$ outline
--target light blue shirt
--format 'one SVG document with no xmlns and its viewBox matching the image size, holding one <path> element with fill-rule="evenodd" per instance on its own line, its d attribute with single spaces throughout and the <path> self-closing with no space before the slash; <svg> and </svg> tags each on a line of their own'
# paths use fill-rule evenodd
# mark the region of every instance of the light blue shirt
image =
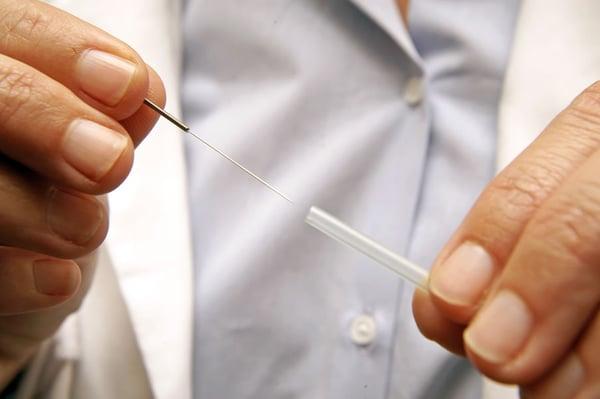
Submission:
<svg viewBox="0 0 600 399">
<path fill-rule="evenodd" d="M 184 117 L 207 139 L 296 199 L 293 208 L 197 144 L 187 147 L 195 258 L 195 398 L 220 398 L 480 398 L 480 379 L 464 360 L 447 353 L 418 334 L 410 308 L 413 289 L 379 266 L 302 224 L 308 205 L 317 205 L 422 265 L 429 265 L 493 174 L 497 107 L 519 2 L 515 0 L 412 0 L 409 31 L 421 59 L 413 58 L 380 27 L 349 0 L 242 2 L 234 0 L 188 0 L 184 12 L 185 26 Z"/>
</svg>

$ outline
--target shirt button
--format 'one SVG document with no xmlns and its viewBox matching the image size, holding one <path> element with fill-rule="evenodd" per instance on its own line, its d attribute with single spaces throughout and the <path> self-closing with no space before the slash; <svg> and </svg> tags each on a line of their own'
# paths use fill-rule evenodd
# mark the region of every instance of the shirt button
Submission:
<svg viewBox="0 0 600 399">
<path fill-rule="evenodd" d="M 366 346 L 372 343 L 376 336 L 376 325 L 375 321 L 373 317 L 369 315 L 358 315 L 352 322 L 350 331 L 350 335 L 351 339 L 354 344 L 362 346 Z"/>
<path fill-rule="evenodd" d="M 411 106 L 415 106 L 421 103 L 423 99 L 424 95 L 424 80 L 419 77 L 414 77 L 408 80 L 406 88 L 404 97 L 406 102 Z"/>
</svg>

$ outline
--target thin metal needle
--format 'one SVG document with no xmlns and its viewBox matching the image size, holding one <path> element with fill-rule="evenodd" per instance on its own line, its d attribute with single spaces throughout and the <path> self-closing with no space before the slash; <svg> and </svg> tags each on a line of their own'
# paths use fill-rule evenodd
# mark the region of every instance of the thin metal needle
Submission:
<svg viewBox="0 0 600 399">
<path fill-rule="evenodd" d="M 182 122 L 150 100 L 145 97 L 144 103 L 156 112 L 185 132 L 189 132 L 190 128 Z"/>
<path fill-rule="evenodd" d="M 260 177 L 255 174 L 235 160 L 197 135 L 190 131 L 190 128 L 182 122 L 170 114 L 148 99 L 144 99 L 144 103 L 165 118 L 185 132 L 189 134 L 201 142 L 206 146 L 211 149 L 249 175 L 264 185 L 272 191 L 293 205 L 293 201 L 275 187 Z"/>
<path fill-rule="evenodd" d="M 226 154 L 203 139 L 191 131 L 186 131 L 188 133 L 208 147 L 235 165 L 249 175 L 260 182 L 267 187 L 272 191 L 293 205 L 293 201 L 275 187 L 249 170 L 238 162 L 233 159 Z"/>
</svg>

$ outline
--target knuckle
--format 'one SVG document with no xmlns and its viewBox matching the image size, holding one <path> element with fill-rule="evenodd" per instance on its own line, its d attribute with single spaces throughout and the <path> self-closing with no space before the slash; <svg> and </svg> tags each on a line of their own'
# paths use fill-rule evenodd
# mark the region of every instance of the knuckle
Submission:
<svg viewBox="0 0 600 399">
<path fill-rule="evenodd" d="M 566 193 L 557 194 L 556 200 L 540 216 L 541 223 L 547 233 L 546 237 L 550 244 L 554 246 L 556 250 L 572 259 L 574 267 L 591 268 L 595 269 L 596 277 L 600 277 L 600 269 L 594 266 L 600 255 L 600 182 L 589 181 Z"/>
<path fill-rule="evenodd" d="M 15 40 L 19 40 L 34 41 L 42 37 L 45 32 L 49 29 L 50 23 L 50 18 L 33 2 L 28 1 L 21 4 L 17 7 L 4 13 L 4 17 L 0 21 L 0 34 L 2 39 L 5 43 Z"/>
<path fill-rule="evenodd" d="M 582 109 L 592 113 L 596 116 L 600 116 L 600 80 L 587 87 L 573 102 L 572 107 Z"/>
<path fill-rule="evenodd" d="M 0 124 L 7 124 L 31 99 L 33 95 L 34 81 L 34 77 L 33 73 L 18 70 L 14 67 L 9 65 L 0 65 Z"/>
<path fill-rule="evenodd" d="M 514 242 L 531 217 L 542 207 L 546 200 L 564 179 L 564 166 L 565 160 L 559 156 L 553 156 L 546 153 L 541 153 L 527 159 L 523 159 L 517 162 L 500 174 L 486 190 L 478 202 L 471 219 L 475 221 L 473 226 L 474 230 L 479 232 L 476 240 L 483 242 L 486 247 L 490 248 L 494 255 L 500 259 L 506 258 L 509 254 L 508 250 L 513 247 Z"/>
<path fill-rule="evenodd" d="M 490 187 L 488 195 L 493 199 L 492 203 L 496 203 L 497 211 L 501 212 L 502 216 L 511 219 L 521 219 L 523 212 L 528 212 L 541 206 L 544 201 L 556 186 L 563 178 L 560 172 L 561 168 L 553 165 L 559 161 L 550 159 L 548 161 L 541 159 L 541 160 L 532 161 L 517 165 L 509 172 L 501 174 Z"/>
<path fill-rule="evenodd" d="M 600 80 L 587 88 L 578 96 L 573 101 L 563 114 L 562 118 L 565 122 L 573 125 L 579 129 L 590 130 L 595 131 L 597 135 L 600 124 Z"/>
</svg>

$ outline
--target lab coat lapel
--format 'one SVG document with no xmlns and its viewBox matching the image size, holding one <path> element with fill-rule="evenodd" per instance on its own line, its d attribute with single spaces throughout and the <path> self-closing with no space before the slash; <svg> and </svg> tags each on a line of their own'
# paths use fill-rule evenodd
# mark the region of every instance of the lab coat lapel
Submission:
<svg viewBox="0 0 600 399">
<path fill-rule="evenodd" d="M 394 0 L 348 0 L 357 7 L 376 23 L 382 29 L 416 62 L 420 63 L 420 58 L 406 27 L 402 19 L 397 5 Z"/>
<path fill-rule="evenodd" d="M 107 241 L 107 246 L 114 264 L 152 384 L 152 390 L 158 398 L 191 398 L 192 294 L 191 256 L 184 162 L 181 133 L 162 120 L 137 151 L 134 169 L 124 185 L 111 195 L 112 226 Z M 59 0 L 57 5 L 99 26 L 125 41 L 138 51 L 147 62 L 155 68 L 164 80 L 169 100 L 168 109 L 175 114 L 179 113 L 179 86 L 180 56 L 179 1 L 163 0 L 103 0 L 101 8 L 96 0 Z"/>
<path fill-rule="evenodd" d="M 530 0 L 524 2 L 516 30 L 512 55 L 506 78 L 499 116 L 498 168 L 507 164 L 538 135 L 553 117 L 565 107 L 582 90 L 600 78 L 600 26 L 597 21 L 600 14 L 600 3 L 596 0 Z"/>
</svg>

